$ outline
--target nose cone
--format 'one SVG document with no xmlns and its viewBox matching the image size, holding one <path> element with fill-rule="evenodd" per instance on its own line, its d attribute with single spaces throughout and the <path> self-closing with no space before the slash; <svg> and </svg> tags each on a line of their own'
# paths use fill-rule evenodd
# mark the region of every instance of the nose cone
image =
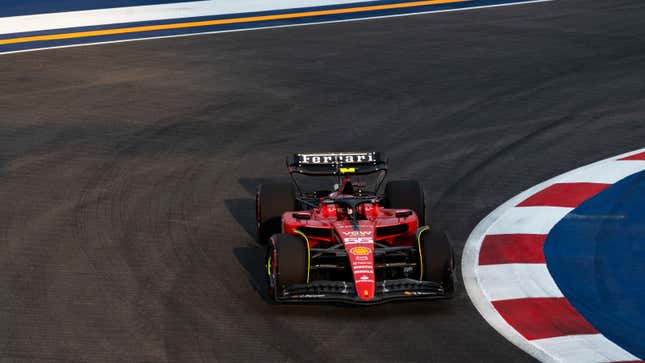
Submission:
<svg viewBox="0 0 645 363">
<path fill-rule="evenodd" d="M 374 298 L 375 286 L 374 259 L 374 224 L 368 221 L 360 221 L 359 225 L 351 225 L 337 222 L 335 226 L 337 232 L 344 244 L 347 252 L 348 258 L 354 277 L 356 292 L 359 298 L 364 301 L 369 301 Z"/>
<path fill-rule="evenodd" d="M 363 241 L 360 245 L 347 248 L 349 258 L 353 273 L 355 283 L 355 287 L 358 295 L 362 300 L 367 301 L 372 300 L 374 296 L 375 284 L 374 268 L 373 249 L 373 241 L 368 243 Z"/>
<path fill-rule="evenodd" d="M 374 298 L 375 284 L 373 277 L 366 280 L 356 280 L 355 285 L 357 293 L 360 299 L 364 301 L 370 301 Z M 356 273 L 354 276 L 356 277 Z"/>
</svg>

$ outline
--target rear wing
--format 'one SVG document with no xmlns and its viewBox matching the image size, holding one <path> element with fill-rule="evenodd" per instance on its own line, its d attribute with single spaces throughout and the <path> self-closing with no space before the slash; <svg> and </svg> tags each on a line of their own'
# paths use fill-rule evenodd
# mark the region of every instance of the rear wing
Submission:
<svg viewBox="0 0 645 363">
<path fill-rule="evenodd" d="M 290 174 L 297 173 L 305 175 L 329 175 L 362 174 L 368 174 L 383 171 L 387 171 L 387 160 L 384 154 L 380 152 L 338 152 L 336 153 L 299 153 L 287 158 L 287 166 Z"/>
</svg>

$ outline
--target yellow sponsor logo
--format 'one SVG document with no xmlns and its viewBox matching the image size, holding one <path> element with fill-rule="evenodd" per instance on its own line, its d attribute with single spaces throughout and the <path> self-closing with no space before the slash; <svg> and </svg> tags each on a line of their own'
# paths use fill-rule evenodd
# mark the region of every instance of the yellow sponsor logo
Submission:
<svg viewBox="0 0 645 363">
<path fill-rule="evenodd" d="M 370 253 L 370 249 L 366 247 L 355 247 L 351 249 L 350 252 L 351 253 L 356 256 L 364 256 L 369 254 Z"/>
<path fill-rule="evenodd" d="M 350 168 L 340 168 L 340 173 L 342 174 L 349 173 L 353 173 L 357 170 L 356 169 L 352 167 Z"/>
</svg>

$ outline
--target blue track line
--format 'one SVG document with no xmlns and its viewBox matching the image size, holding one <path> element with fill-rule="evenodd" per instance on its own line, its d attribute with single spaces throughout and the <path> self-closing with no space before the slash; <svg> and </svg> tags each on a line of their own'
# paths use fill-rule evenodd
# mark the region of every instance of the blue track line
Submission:
<svg viewBox="0 0 645 363">
<path fill-rule="evenodd" d="M 457 10 L 480 7 L 507 5 L 527 2 L 522 0 L 473 0 L 464 2 L 429 5 L 386 10 L 299 18 L 257 22 L 252 22 L 201 27 L 154 31 L 103 36 L 47 41 L 42 41 L 0 45 L 0 53 L 45 48 L 130 40 L 205 33 L 224 31 L 230 31 L 270 27 L 299 25 L 312 23 L 341 21 L 427 12 Z M 86 31 L 138 26 L 220 19 L 264 15 L 283 14 L 295 12 L 312 11 L 384 4 L 404 3 L 410 1 L 396 0 L 376 1 L 330 6 L 282 10 L 208 17 L 174 19 L 168 20 L 132 23 L 62 29 L 25 33 L 0 35 L 0 39 L 8 39 L 18 37 Z"/>
<path fill-rule="evenodd" d="M 152 5 L 176 3 L 187 2 L 196 0 L 90 0 L 88 1 L 78 0 L 3 0 L 0 3 L 0 17 L 18 16 L 73 11 L 103 9 L 121 7 Z"/>
</svg>

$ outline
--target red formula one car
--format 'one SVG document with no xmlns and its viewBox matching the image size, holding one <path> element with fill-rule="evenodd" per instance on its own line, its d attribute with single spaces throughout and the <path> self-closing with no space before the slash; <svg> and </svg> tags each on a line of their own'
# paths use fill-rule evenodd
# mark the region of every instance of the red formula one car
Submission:
<svg viewBox="0 0 645 363">
<path fill-rule="evenodd" d="M 438 298 L 450 297 L 454 291 L 454 260 L 451 246 L 445 234 L 433 232 L 425 224 L 425 203 L 423 189 L 417 181 L 391 181 L 385 184 L 384 193 L 379 193 L 387 172 L 387 164 L 382 154 L 377 152 L 296 154 L 287 160 L 288 171 L 294 182 L 261 184 L 258 188 L 256 199 L 257 232 L 259 241 L 267 243 L 266 268 L 270 294 L 277 302 L 338 301 L 361 304 L 370 304 L 399 299 Z M 306 178 L 320 184 L 320 180 L 331 179 L 326 188 L 318 186 L 309 191 L 303 191 L 302 175 L 318 177 Z"/>
</svg>

